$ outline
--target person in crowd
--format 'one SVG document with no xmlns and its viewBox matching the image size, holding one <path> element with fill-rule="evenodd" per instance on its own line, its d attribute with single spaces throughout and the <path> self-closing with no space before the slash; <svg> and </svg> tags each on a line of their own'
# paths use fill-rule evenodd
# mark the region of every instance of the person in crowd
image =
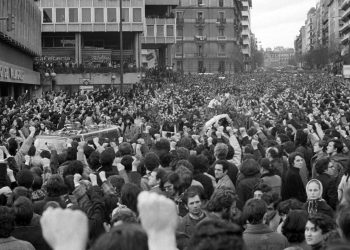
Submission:
<svg viewBox="0 0 350 250">
<path fill-rule="evenodd" d="M 234 185 L 231 180 L 228 176 L 228 172 L 229 164 L 226 160 L 219 160 L 215 162 L 214 172 L 215 170 L 215 177 L 217 180 L 216 189 L 223 187 L 226 187 L 231 189 L 234 191 L 236 190 Z"/>
<path fill-rule="evenodd" d="M 314 215 L 309 215 L 305 228 L 305 238 L 307 245 L 311 246 L 311 250 L 320 250 L 327 249 L 327 242 L 329 234 L 335 228 L 335 224 L 333 220 L 328 216 L 324 214 L 312 214 Z"/>
<path fill-rule="evenodd" d="M 281 194 L 281 190 L 282 182 L 281 178 L 277 173 L 277 169 L 275 168 L 274 167 L 267 158 L 262 158 L 260 161 L 261 171 L 260 169 L 261 175 L 260 179 L 261 177 L 262 182 L 268 185 L 273 189 L 271 190 L 279 195 Z"/>
<path fill-rule="evenodd" d="M 345 166 L 344 174 L 341 178 L 341 180 L 338 187 L 337 192 L 338 190 L 338 201 L 341 203 L 343 203 L 344 198 L 344 194 L 346 190 L 350 188 L 350 179 L 349 181 L 350 173 L 350 160 L 348 160 Z"/>
<path fill-rule="evenodd" d="M 338 202 L 338 196 L 337 189 L 336 178 L 334 178 L 335 167 L 333 162 L 328 158 L 324 158 L 316 162 L 315 166 L 316 172 L 319 175 L 315 178 L 321 182 L 323 189 L 322 197 L 327 203 L 327 204 L 331 206 L 333 210 L 335 210 Z"/>
<path fill-rule="evenodd" d="M 286 200 L 291 198 L 295 198 L 299 200 L 300 201 L 305 202 L 306 200 L 306 195 L 305 188 L 299 173 L 304 164 L 304 160 L 302 154 L 298 152 L 296 152 L 289 155 L 289 168 L 283 181 L 282 189 L 281 190 L 281 194 L 282 200 Z"/>
<path fill-rule="evenodd" d="M 304 205 L 304 209 L 309 213 L 307 214 L 312 214 L 323 213 L 333 218 L 334 212 L 333 210 L 322 197 L 323 189 L 322 183 L 319 180 L 315 179 L 311 179 L 306 186 L 307 200 L 305 204 Z"/>
<path fill-rule="evenodd" d="M 247 221 L 247 226 L 243 234 L 243 238 L 246 245 L 248 249 L 261 249 L 262 247 L 268 249 L 283 249 L 288 246 L 288 242 L 285 236 L 272 231 L 267 225 L 263 224 L 263 220 L 264 216 L 267 211 L 267 206 L 264 200 L 258 199 L 249 199 L 246 203 L 243 209 L 242 215 L 245 221 Z"/>
<path fill-rule="evenodd" d="M 202 206 L 202 201 L 203 191 L 200 187 L 194 186 L 192 186 L 186 190 L 183 197 L 183 201 L 185 204 L 188 211 L 187 215 L 184 216 L 181 220 L 178 226 L 178 231 L 184 233 L 190 237 L 194 234 L 196 226 L 196 225 L 206 217 L 206 213 L 203 211 Z"/>
<path fill-rule="evenodd" d="M 11 208 L 3 206 L 0 206 L 0 248 L 6 250 L 35 250 L 34 246 L 30 243 L 27 241 L 25 241 L 17 239 L 11 235 L 15 228 L 15 219 L 16 217 L 14 212 Z"/>
<path fill-rule="evenodd" d="M 289 245 L 289 247 L 300 247 L 300 248 L 305 250 L 309 249 L 309 248 L 305 241 L 305 228 L 308 218 L 308 214 L 306 211 L 302 210 L 291 210 L 286 217 L 286 218 L 283 223 L 282 228 L 282 234 L 287 238 Z"/>
</svg>

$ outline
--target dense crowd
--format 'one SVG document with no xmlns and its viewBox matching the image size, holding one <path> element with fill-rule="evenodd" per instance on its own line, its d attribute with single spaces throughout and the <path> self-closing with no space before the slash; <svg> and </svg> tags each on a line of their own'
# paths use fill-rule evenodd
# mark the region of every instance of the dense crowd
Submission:
<svg viewBox="0 0 350 250">
<path fill-rule="evenodd" d="M 260 73 L 225 76 L 211 75 L 196 75 L 174 76 L 163 81 L 155 69 L 146 74 L 144 81 L 123 94 L 114 88 L 77 93 L 49 92 L 28 101 L 11 99 L 1 100 L 0 121 L 0 249 L 56 250 L 67 249 L 81 250 L 86 249 L 158 250 L 169 249 L 207 250 L 240 249 L 254 250 L 311 249 L 350 249 L 350 107 L 350 91 L 344 79 L 324 74 L 274 73 Z M 116 134 L 110 138 L 97 137 L 83 141 L 66 138 L 65 150 L 58 150 L 54 142 L 40 147 L 34 141 L 42 135 L 48 136 L 73 127 L 85 131 L 103 124 L 115 125 Z"/>
</svg>

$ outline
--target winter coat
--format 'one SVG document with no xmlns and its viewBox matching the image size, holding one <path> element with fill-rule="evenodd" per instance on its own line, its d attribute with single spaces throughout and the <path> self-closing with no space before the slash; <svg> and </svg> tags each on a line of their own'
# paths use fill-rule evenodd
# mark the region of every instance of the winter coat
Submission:
<svg viewBox="0 0 350 250">
<path fill-rule="evenodd" d="M 290 167 L 286 174 L 286 175 L 283 181 L 282 186 L 281 192 L 282 200 L 286 200 L 292 198 L 298 199 L 300 201 L 305 202 L 307 197 L 306 196 L 305 188 L 299 173 L 299 169 L 294 167 Z"/>
</svg>

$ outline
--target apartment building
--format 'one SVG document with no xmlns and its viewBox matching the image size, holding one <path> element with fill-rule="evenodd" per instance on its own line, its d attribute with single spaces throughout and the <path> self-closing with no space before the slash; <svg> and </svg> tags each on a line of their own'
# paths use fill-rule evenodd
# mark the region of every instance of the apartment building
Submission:
<svg viewBox="0 0 350 250">
<path fill-rule="evenodd" d="M 73 91 L 107 85 L 120 85 L 119 76 L 120 68 L 123 67 L 125 73 L 123 79 L 125 84 L 131 84 L 139 81 L 140 75 L 137 71 L 142 67 L 142 49 L 152 49 L 157 51 L 158 63 L 162 65 L 171 64 L 171 49 L 175 41 L 176 20 L 173 11 L 179 1 L 173 0 L 162 1 L 158 0 L 38 0 L 37 2 L 42 14 L 42 56 L 38 66 L 44 65 L 45 74 L 43 78 L 44 85 L 53 88 Z M 52 72 L 56 78 L 52 81 Z M 121 55 L 124 59 L 121 66 Z M 122 8 L 120 12 L 120 4 L 122 4 Z M 122 19 L 122 30 L 120 25 Z M 122 40 L 120 36 L 122 32 Z"/>
<path fill-rule="evenodd" d="M 41 54 L 40 25 L 40 12 L 33 0 L 0 0 L 0 97 L 7 97 L 11 96 L 16 98 L 22 95 L 27 91 L 30 92 L 34 91 L 40 87 L 40 78 L 39 73 L 33 71 L 33 59 Z"/>
<path fill-rule="evenodd" d="M 243 43 L 243 39 L 241 35 L 242 29 L 242 12 L 243 8 L 241 0 L 182 0 L 176 8 L 176 24 L 177 28 L 176 41 L 174 52 L 174 62 L 176 69 L 184 72 L 215 73 L 227 73 L 239 71 L 244 71 L 243 55 L 241 49 Z"/>
<path fill-rule="evenodd" d="M 252 6 L 252 1 L 250 0 L 242 0 L 242 6 L 243 4 L 242 11 L 242 22 L 241 20 L 242 26 L 242 36 L 243 40 L 242 51 L 244 58 L 245 70 L 248 71 L 250 70 L 250 63 L 252 47 L 251 40 L 252 35 L 251 30 L 251 25 L 250 10 Z"/>
</svg>

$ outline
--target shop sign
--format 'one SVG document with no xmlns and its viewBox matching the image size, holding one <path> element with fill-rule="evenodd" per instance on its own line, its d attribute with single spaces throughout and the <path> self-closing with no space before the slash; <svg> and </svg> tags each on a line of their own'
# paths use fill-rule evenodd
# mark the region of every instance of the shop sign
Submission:
<svg viewBox="0 0 350 250">
<path fill-rule="evenodd" d="M 24 71 L 16 68 L 7 66 L 0 64 L 0 81 L 3 80 L 18 80 L 23 81 L 24 77 Z"/>
</svg>

